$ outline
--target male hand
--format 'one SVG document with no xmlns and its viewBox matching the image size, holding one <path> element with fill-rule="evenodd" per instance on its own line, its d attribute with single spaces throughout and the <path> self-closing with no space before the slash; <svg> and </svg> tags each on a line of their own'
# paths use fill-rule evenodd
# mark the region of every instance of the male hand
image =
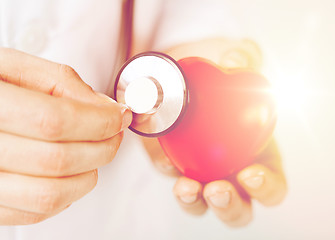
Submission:
<svg viewBox="0 0 335 240">
<path fill-rule="evenodd" d="M 11 49 L 0 48 L 0 225 L 16 225 L 37 223 L 59 213 L 93 189 L 97 182 L 97 168 L 110 162 L 113 158 L 121 142 L 123 129 L 127 128 L 132 118 L 131 112 L 125 107 L 119 104 L 102 94 L 96 93 L 82 81 L 76 72 L 69 66 L 58 64 Z"/>
<path fill-rule="evenodd" d="M 207 211 L 208 206 L 212 209 L 219 219 L 231 227 L 239 227 L 248 224 L 252 219 L 252 204 L 251 200 L 254 199 L 266 206 L 271 206 L 279 204 L 284 198 L 287 190 L 286 181 L 281 165 L 281 158 L 273 138 L 268 146 L 257 158 L 254 163 L 227 179 L 215 181 L 205 184 L 193 180 L 181 175 L 176 168 L 174 168 L 162 149 L 157 139 L 149 138 L 143 138 L 144 144 L 155 166 L 164 173 L 179 177 L 173 190 L 178 202 L 183 209 L 190 214 L 199 215 Z M 180 45 L 165 52 L 177 60 L 191 56 L 203 57 L 212 61 L 224 68 L 246 68 L 259 70 L 261 63 L 261 54 L 259 49 L 253 41 L 245 40 L 240 41 L 225 39 L 210 39 L 202 41 Z"/>
</svg>

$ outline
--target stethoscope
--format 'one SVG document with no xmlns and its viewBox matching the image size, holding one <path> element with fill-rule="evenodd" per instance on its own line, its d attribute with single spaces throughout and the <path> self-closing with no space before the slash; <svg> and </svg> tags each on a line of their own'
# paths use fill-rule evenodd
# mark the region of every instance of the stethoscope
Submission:
<svg viewBox="0 0 335 240">
<path fill-rule="evenodd" d="M 173 58 L 165 54 L 157 52 L 147 52 L 139 54 L 129 59 L 131 46 L 132 36 L 134 0 L 124 0 L 123 4 L 121 30 L 119 42 L 119 50 L 117 58 L 116 69 L 123 65 L 116 76 L 114 76 L 115 81 L 113 94 L 115 100 L 128 106 L 133 113 L 133 121 L 129 129 L 140 135 L 150 137 L 158 137 L 164 135 L 173 129 L 173 128 L 182 117 L 187 105 L 188 99 L 188 93 L 187 86 L 183 72 L 181 68 Z M 121 62 L 128 59 L 125 63 Z M 108 95 L 112 95 L 110 91 Z"/>
<path fill-rule="evenodd" d="M 133 121 L 129 128 L 134 132 L 140 135 L 148 137 L 158 137 L 166 134 L 173 129 L 182 118 L 187 106 L 189 98 L 188 90 L 186 80 L 182 69 L 173 58 L 165 54 L 157 52 L 146 52 L 137 55 L 128 60 L 123 66 L 117 75 L 114 90 L 114 95 L 117 102 L 124 104 L 129 107 L 133 114 Z"/>
<path fill-rule="evenodd" d="M 143 52 L 127 60 L 117 74 L 114 89 L 114 96 L 116 101 L 126 105 L 133 113 L 133 120 L 129 128 L 137 134 L 148 137 L 157 137 L 165 153 L 180 172 L 186 176 L 202 182 L 206 182 L 224 178 L 241 169 L 251 163 L 255 157 L 268 143 L 276 123 L 276 117 L 275 104 L 272 98 L 269 83 L 263 76 L 253 71 L 243 70 L 229 71 L 207 60 L 196 57 L 190 57 L 176 61 L 171 57 L 161 52 Z"/>
</svg>

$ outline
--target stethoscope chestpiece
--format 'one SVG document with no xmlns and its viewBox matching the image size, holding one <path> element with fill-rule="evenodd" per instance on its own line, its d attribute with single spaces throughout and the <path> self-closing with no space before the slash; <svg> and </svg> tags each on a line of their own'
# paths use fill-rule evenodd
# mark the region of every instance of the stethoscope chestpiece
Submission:
<svg viewBox="0 0 335 240">
<path fill-rule="evenodd" d="M 126 62 L 122 67 L 117 76 L 114 88 L 114 95 L 117 101 L 128 106 L 133 113 L 133 121 L 129 128 L 137 134 L 148 137 L 157 137 L 162 136 L 171 131 L 178 123 L 182 118 L 188 103 L 188 90 L 184 74 L 181 68 L 175 60 L 169 56 L 165 54 L 157 52 L 144 52 L 133 57 Z"/>
</svg>

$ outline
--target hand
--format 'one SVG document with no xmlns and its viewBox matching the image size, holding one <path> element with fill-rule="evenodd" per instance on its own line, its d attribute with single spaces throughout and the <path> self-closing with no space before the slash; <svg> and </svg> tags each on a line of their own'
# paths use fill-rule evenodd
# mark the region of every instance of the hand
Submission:
<svg viewBox="0 0 335 240">
<path fill-rule="evenodd" d="M 252 219 L 252 214 L 251 199 L 255 199 L 260 203 L 266 206 L 272 206 L 280 203 L 285 196 L 287 190 L 285 177 L 281 167 L 281 158 L 273 138 L 265 150 L 258 156 L 254 163 L 229 178 L 204 184 L 180 175 L 180 173 L 173 166 L 165 155 L 157 139 L 147 138 L 143 138 L 143 142 L 155 166 L 164 173 L 178 177 L 173 191 L 181 207 L 188 213 L 198 215 L 203 214 L 209 206 L 221 221 L 232 227 L 239 227 L 248 224 Z M 225 68 L 251 68 L 259 71 L 261 64 L 261 56 L 259 48 L 251 41 L 247 40 L 238 41 L 234 41 L 226 39 L 211 39 L 203 41 L 181 45 L 166 52 L 177 60 L 189 56 L 197 56 L 209 59 Z"/>
<path fill-rule="evenodd" d="M 123 129 L 127 128 L 131 121 L 131 112 L 121 105 L 101 94 L 95 93 L 89 86 L 84 83 L 73 69 L 67 66 L 54 63 L 10 49 L 0 48 L 0 225 L 16 225 L 37 223 L 59 213 L 93 189 L 97 182 L 97 168 L 110 162 L 113 158 L 121 142 Z"/>
</svg>

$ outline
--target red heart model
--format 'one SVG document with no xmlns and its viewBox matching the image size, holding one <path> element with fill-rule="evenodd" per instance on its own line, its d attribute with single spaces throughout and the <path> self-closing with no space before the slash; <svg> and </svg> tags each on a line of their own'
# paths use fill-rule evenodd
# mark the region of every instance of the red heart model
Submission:
<svg viewBox="0 0 335 240">
<path fill-rule="evenodd" d="M 258 153 L 265 147 L 272 134 L 276 121 L 275 104 L 270 92 L 270 86 L 267 80 L 261 75 L 244 69 L 232 71 L 225 70 L 203 58 L 190 57 L 178 61 L 185 74 L 189 91 L 189 102 L 184 115 L 178 125 L 169 133 L 159 138 L 160 143 L 168 157 L 181 173 L 190 178 L 203 182 L 207 182 L 222 179 L 240 170 L 250 164 Z"/>
</svg>

